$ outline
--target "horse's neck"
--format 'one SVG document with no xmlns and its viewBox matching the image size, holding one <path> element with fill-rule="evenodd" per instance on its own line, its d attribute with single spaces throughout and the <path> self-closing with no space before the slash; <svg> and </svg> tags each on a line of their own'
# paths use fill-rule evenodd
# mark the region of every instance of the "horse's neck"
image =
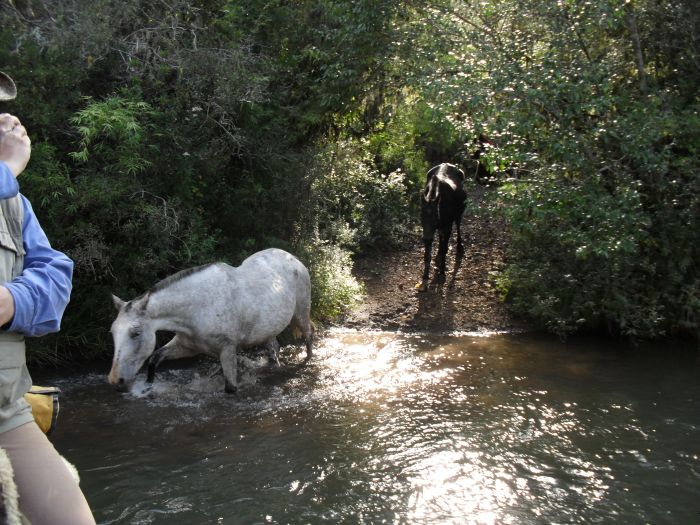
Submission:
<svg viewBox="0 0 700 525">
<path fill-rule="evenodd" d="M 187 313 L 191 306 L 191 300 L 192 294 L 185 291 L 174 290 L 174 286 L 171 288 L 162 290 L 152 294 L 148 301 L 147 312 L 152 321 L 158 330 L 179 331 L 183 326 L 183 322 L 187 320 Z"/>
</svg>

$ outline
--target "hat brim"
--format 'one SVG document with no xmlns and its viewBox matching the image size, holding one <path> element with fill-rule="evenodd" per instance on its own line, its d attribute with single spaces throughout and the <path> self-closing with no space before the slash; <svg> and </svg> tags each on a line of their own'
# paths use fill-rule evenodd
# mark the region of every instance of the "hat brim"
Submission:
<svg viewBox="0 0 700 525">
<path fill-rule="evenodd" d="M 15 98 L 17 94 L 17 90 L 14 81 L 4 72 L 0 71 L 0 101 L 5 100 L 11 100 Z"/>
</svg>

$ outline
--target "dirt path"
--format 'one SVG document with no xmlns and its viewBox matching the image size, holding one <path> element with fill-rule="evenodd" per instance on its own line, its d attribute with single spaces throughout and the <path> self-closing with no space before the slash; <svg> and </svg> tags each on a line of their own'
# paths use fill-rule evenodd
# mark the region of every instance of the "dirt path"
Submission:
<svg viewBox="0 0 700 525">
<path fill-rule="evenodd" d="M 464 255 L 455 272 L 456 237 L 454 233 L 448 254 L 446 282 L 441 286 L 432 284 L 427 292 L 418 292 L 414 287 L 419 281 L 422 273 L 423 247 L 419 232 L 413 242 L 403 250 L 386 253 L 374 254 L 355 260 L 354 276 L 365 285 L 366 296 L 362 307 L 345 320 L 344 325 L 361 329 L 381 329 L 432 332 L 517 330 L 525 328 L 524 324 L 512 316 L 501 302 L 492 286 L 489 273 L 502 267 L 506 247 L 505 228 L 498 221 L 471 216 L 467 212 L 462 223 L 463 238 L 466 242 Z M 470 196 L 477 205 L 483 198 L 484 190 L 481 188 Z"/>
</svg>

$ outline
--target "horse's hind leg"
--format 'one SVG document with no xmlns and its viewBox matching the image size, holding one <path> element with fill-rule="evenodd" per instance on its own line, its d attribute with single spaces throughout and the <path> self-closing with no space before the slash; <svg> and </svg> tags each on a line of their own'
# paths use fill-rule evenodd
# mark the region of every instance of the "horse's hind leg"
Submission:
<svg viewBox="0 0 700 525">
<path fill-rule="evenodd" d="M 313 347 L 314 327 L 310 317 L 311 305 L 311 297 L 310 292 L 311 286 L 308 277 L 304 280 L 299 282 L 297 289 L 297 296 L 294 314 L 293 315 L 293 326 L 297 328 L 303 336 L 306 344 L 306 356 L 305 361 L 308 361 L 312 356 Z"/>
<path fill-rule="evenodd" d="M 461 257 L 465 252 L 461 234 L 461 222 L 462 218 L 461 213 L 455 221 L 455 223 L 457 234 L 457 257 Z"/>
<path fill-rule="evenodd" d="M 306 348 L 306 353 L 305 362 L 310 360 L 313 352 L 313 348 L 314 328 L 309 315 L 307 313 L 303 319 L 295 319 L 298 329 L 300 330 L 305 342 Z"/>
<path fill-rule="evenodd" d="M 280 346 L 278 341 L 275 336 L 266 342 L 265 346 L 268 351 L 269 362 L 270 366 L 280 366 L 279 358 L 278 358 Z"/>
<path fill-rule="evenodd" d="M 424 260 L 423 283 L 427 282 L 429 279 L 432 254 L 433 236 L 423 239 L 424 243 Z"/>
<path fill-rule="evenodd" d="M 306 347 L 307 352 L 305 361 L 311 360 L 313 347 L 314 330 L 313 325 L 309 319 L 307 328 L 304 331 L 304 336 Z"/>
<path fill-rule="evenodd" d="M 308 361 L 312 357 L 313 349 L 314 327 L 310 317 L 310 311 L 304 307 L 301 313 L 297 312 L 294 316 L 295 337 L 297 337 L 300 332 L 303 337 L 306 345 L 306 356 L 305 361 Z M 296 332 L 296 330 L 300 331 Z"/>
<path fill-rule="evenodd" d="M 423 239 L 424 245 L 424 266 L 422 278 L 421 282 L 414 287 L 420 292 L 424 292 L 428 290 L 428 284 L 430 272 L 430 268 L 432 256 L 432 251 L 433 237 L 427 238 L 426 239 L 425 234 Z"/>
<path fill-rule="evenodd" d="M 225 384 L 225 392 L 235 394 L 237 391 L 237 364 L 236 345 L 228 344 L 222 348 L 220 358 Z"/>
<path fill-rule="evenodd" d="M 451 224 L 443 229 L 439 229 L 439 242 L 437 259 L 438 267 L 438 282 L 444 282 L 446 269 L 446 260 L 449 243 L 449 239 L 451 234 Z"/>
</svg>

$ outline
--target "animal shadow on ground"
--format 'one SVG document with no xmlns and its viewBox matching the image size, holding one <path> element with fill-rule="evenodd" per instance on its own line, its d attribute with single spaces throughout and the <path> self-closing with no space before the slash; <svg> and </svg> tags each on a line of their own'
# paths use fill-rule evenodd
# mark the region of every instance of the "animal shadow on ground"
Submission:
<svg viewBox="0 0 700 525">
<path fill-rule="evenodd" d="M 460 291 L 456 289 L 456 281 L 463 262 L 465 251 L 454 248 L 454 265 L 447 280 L 436 271 L 426 291 L 416 291 L 415 294 L 417 301 L 418 307 L 413 319 L 421 319 L 432 318 L 438 320 L 447 330 L 454 325 L 455 307 L 454 301 L 450 300 Z"/>
</svg>

